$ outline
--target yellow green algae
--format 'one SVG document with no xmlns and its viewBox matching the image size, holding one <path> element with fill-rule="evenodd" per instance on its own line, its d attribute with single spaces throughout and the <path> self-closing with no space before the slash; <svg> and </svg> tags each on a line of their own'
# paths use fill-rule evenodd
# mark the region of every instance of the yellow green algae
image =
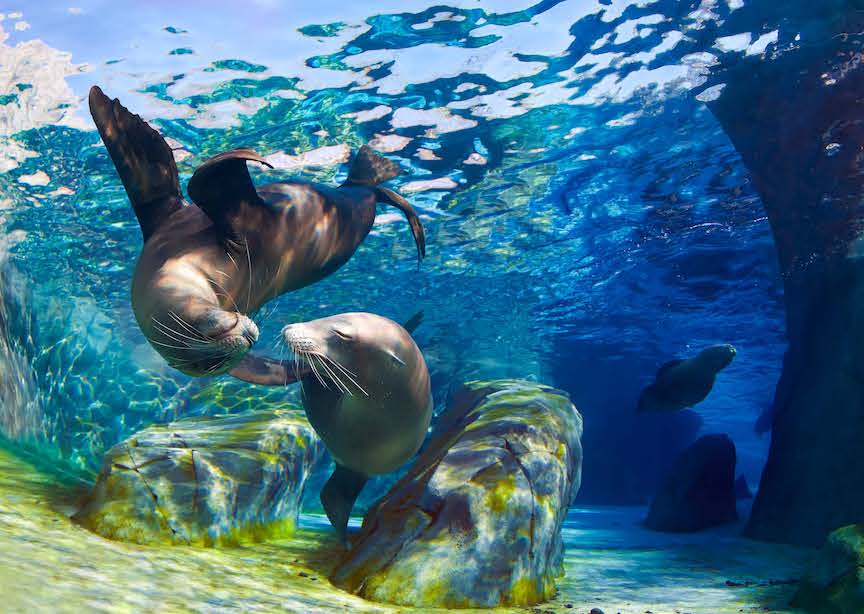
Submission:
<svg viewBox="0 0 864 614">
<path fill-rule="evenodd" d="M 83 526 L 105 537 L 142 544 L 215 546 L 288 537 L 293 529 L 307 474 L 324 450 L 302 413 L 291 409 L 251 411 L 226 416 L 194 417 L 159 426 L 155 425 L 138 432 L 134 437 L 113 447 L 106 456 L 96 486 L 74 519 Z"/>
<path fill-rule="evenodd" d="M 233 548 L 155 547 L 116 542 L 97 536 L 68 520 L 76 504 L 76 491 L 6 451 L 0 449 L 0 592 L 3 612 L 119 612 L 142 611 L 177 612 L 255 611 L 262 612 L 384 612 L 441 613 L 440 609 L 395 607 L 375 604 L 335 588 L 326 581 L 341 553 L 329 531 L 301 528 L 291 538 Z M 795 578 L 810 552 L 711 534 L 705 539 L 653 535 L 628 526 L 633 518 L 616 508 L 596 508 L 583 513 L 608 519 L 605 525 L 591 530 L 565 525 L 565 540 L 573 545 L 564 552 L 565 576 L 559 580 L 557 598 L 538 607 L 461 610 L 467 613 L 494 612 L 586 612 L 596 606 L 607 612 L 628 614 L 689 612 L 693 614 L 715 614 L 762 611 L 793 612 L 786 607 L 795 586 L 783 585 L 729 588 L 725 580 L 739 581 Z M 653 544 L 648 539 L 667 540 Z"/>
</svg>

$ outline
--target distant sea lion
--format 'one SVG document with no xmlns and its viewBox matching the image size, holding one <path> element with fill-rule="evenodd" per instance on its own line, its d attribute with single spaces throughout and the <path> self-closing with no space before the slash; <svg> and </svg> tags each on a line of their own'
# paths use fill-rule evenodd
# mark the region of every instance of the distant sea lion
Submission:
<svg viewBox="0 0 864 614">
<path fill-rule="evenodd" d="M 231 370 L 258 339 L 258 329 L 249 317 L 270 299 L 318 281 L 345 265 L 371 229 L 378 201 L 396 206 L 406 215 L 416 243 L 419 259 L 425 255 L 425 232 L 414 209 L 402 196 L 377 184 L 398 175 L 398 166 L 363 146 L 355 157 L 346 182 L 337 188 L 300 181 L 273 183 L 255 188 L 245 164 L 247 159 L 271 166 L 250 148 L 221 153 L 198 167 L 188 184 L 188 192 L 196 206 L 186 205 L 181 195 L 178 173 L 170 147 L 154 129 L 94 85 L 89 96 L 91 114 L 130 199 L 143 233 L 144 245 L 133 276 L 132 301 L 137 322 L 150 343 L 173 367 L 191 376 L 214 375 Z"/>
<path fill-rule="evenodd" d="M 279 361 L 250 355 L 234 375 L 255 383 L 280 384 L 301 380 L 304 407 L 309 420 L 337 463 L 334 472 L 321 491 L 321 502 L 331 523 L 344 542 L 350 511 L 369 476 L 392 472 L 415 455 L 425 438 L 431 420 L 432 402 L 429 375 L 423 356 L 407 330 L 393 321 L 371 313 L 346 313 L 307 322 L 287 325 L 282 332 L 285 342 L 298 358 L 299 362 Z M 420 320 L 415 316 L 408 323 L 415 326 Z"/>
<path fill-rule="evenodd" d="M 705 399 L 712 389 L 717 373 L 730 364 L 736 354 L 734 346 L 726 344 L 706 348 L 693 358 L 672 360 L 661 366 L 656 375 L 655 382 L 644 389 L 640 396 L 636 411 L 677 411 L 697 404 Z"/>
</svg>

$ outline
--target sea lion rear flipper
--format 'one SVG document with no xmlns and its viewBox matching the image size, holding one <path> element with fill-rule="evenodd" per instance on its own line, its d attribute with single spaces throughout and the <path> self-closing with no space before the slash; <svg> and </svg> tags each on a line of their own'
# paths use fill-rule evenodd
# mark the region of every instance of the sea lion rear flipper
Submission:
<svg viewBox="0 0 864 614">
<path fill-rule="evenodd" d="M 361 474 L 336 463 L 334 472 L 325 484 L 320 494 L 320 498 L 326 514 L 331 524 L 335 529 L 340 540 L 345 543 L 347 532 L 347 525 L 351 510 L 358 496 L 368 479 L 365 475 Z"/>
<path fill-rule="evenodd" d="M 362 146 L 354 158 L 345 183 L 373 187 L 395 177 L 401 172 L 398 164 L 374 152 L 370 146 L 367 144 Z"/>
<path fill-rule="evenodd" d="M 95 84 L 89 92 L 89 106 L 92 118 L 115 166 L 130 200 L 142 231 L 144 242 L 148 239 L 161 222 L 182 205 L 178 173 L 171 149 L 159 133 L 137 115 L 132 114 L 116 99 L 110 100 Z"/>
<path fill-rule="evenodd" d="M 394 191 L 383 187 L 379 187 L 375 189 L 377 195 L 380 200 L 396 207 L 402 211 L 407 219 L 412 231 L 417 249 L 418 257 L 418 268 L 419 263 L 426 254 L 425 248 L 426 244 L 425 230 L 416 212 L 411 204 L 403 197 Z"/>
<path fill-rule="evenodd" d="M 251 149 L 243 148 L 222 153 L 209 159 L 197 169 L 188 183 L 187 190 L 194 203 L 204 211 L 217 226 L 234 235 L 240 235 L 239 225 L 244 205 L 254 205 L 261 202 L 248 171 L 246 161 L 250 160 L 258 162 L 272 168 L 271 164 Z"/>
</svg>

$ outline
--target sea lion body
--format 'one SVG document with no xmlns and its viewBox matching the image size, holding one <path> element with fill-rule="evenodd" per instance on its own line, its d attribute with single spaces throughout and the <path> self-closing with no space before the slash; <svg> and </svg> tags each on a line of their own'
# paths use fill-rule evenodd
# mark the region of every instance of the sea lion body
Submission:
<svg viewBox="0 0 864 614">
<path fill-rule="evenodd" d="M 637 411 L 677 411 L 697 404 L 704 400 L 712 390 L 717 373 L 730 364 L 736 353 L 735 348 L 728 344 L 709 347 L 702 351 L 697 356 L 687 359 L 677 359 L 664 364 L 658 371 L 654 383 L 643 389 L 638 402 Z"/>
<path fill-rule="evenodd" d="M 432 399 L 428 370 L 421 352 L 407 331 L 391 320 L 369 313 L 348 313 L 287 326 L 283 330 L 284 341 L 311 370 L 302 376 L 302 397 L 307 417 L 336 462 L 336 469 L 322 491 L 321 499 L 328 517 L 340 536 L 344 537 L 351 508 L 368 477 L 393 471 L 408 461 L 417 453 L 428 431 L 432 414 Z"/>
<path fill-rule="evenodd" d="M 303 182 L 271 183 L 256 189 L 246 167 L 247 160 L 270 165 L 252 150 L 242 149 L 219 154 L 196 169 L 187 189 L 195 205 L 187 205 L 181 197 L 178 174 L 171 150 L 159 134 L 116 100 L 110 100 L 95 85 L 90 91 L 90 111 L 124 185 L 142 230 L 144 245 L 133 277 L 132 302 L 137 322 L 150 343 L 174 367 L 192 376 L 220 374 L 234 368 L 257 340 L 259 331 L 250 318 L 265 302 L 284 293 L 304 287 L 331 274 L 347 262 L 370 231 L 379 201 L 394 205 L 406 214 L 421 258 L 425 252 L 425 233 L 412 207 L 403 197 L 377 184 L 398 174 L 397 166 L 363 146 L 355 158 L 347 182 L 338 188 Z"/>
</svg>

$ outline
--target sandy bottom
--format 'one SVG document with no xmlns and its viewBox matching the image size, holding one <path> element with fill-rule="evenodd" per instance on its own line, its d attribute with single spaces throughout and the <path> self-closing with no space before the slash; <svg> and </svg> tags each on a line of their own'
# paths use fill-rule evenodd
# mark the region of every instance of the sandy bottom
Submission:
<svg viewBox="0 0 864 614">
<path fill-rule="evenodd" d="M 75 493 L 21 459 L 0 450 L 0 610 L 4 612 L 224 612 L 228 611 L 295 612 L 432 612 L 427 609 L 396 608 L 373 604 L 332 587 L 326 578 L 339 553 L 323 517 L 304 515 L 297 535 L 289 540 L 229 549 L 144 547 L 108 541 L 75 525 L 66 517 L 74 507 Z M 499 609 L 494 612 L 587 612 L 596 606 L 607 614 L 759 612 L 793 612 L 786 605 L 795 589 L 794 581 L 811 551 L 759 543 L 737 538 L 738 526 L 684 537 L 647 532 L 638 525 L 644 509 L 594 507 L 571 510 L 565 526 L 566 576 L 559 583 L 559 597 L 535 608 Z"/>
</svg>

